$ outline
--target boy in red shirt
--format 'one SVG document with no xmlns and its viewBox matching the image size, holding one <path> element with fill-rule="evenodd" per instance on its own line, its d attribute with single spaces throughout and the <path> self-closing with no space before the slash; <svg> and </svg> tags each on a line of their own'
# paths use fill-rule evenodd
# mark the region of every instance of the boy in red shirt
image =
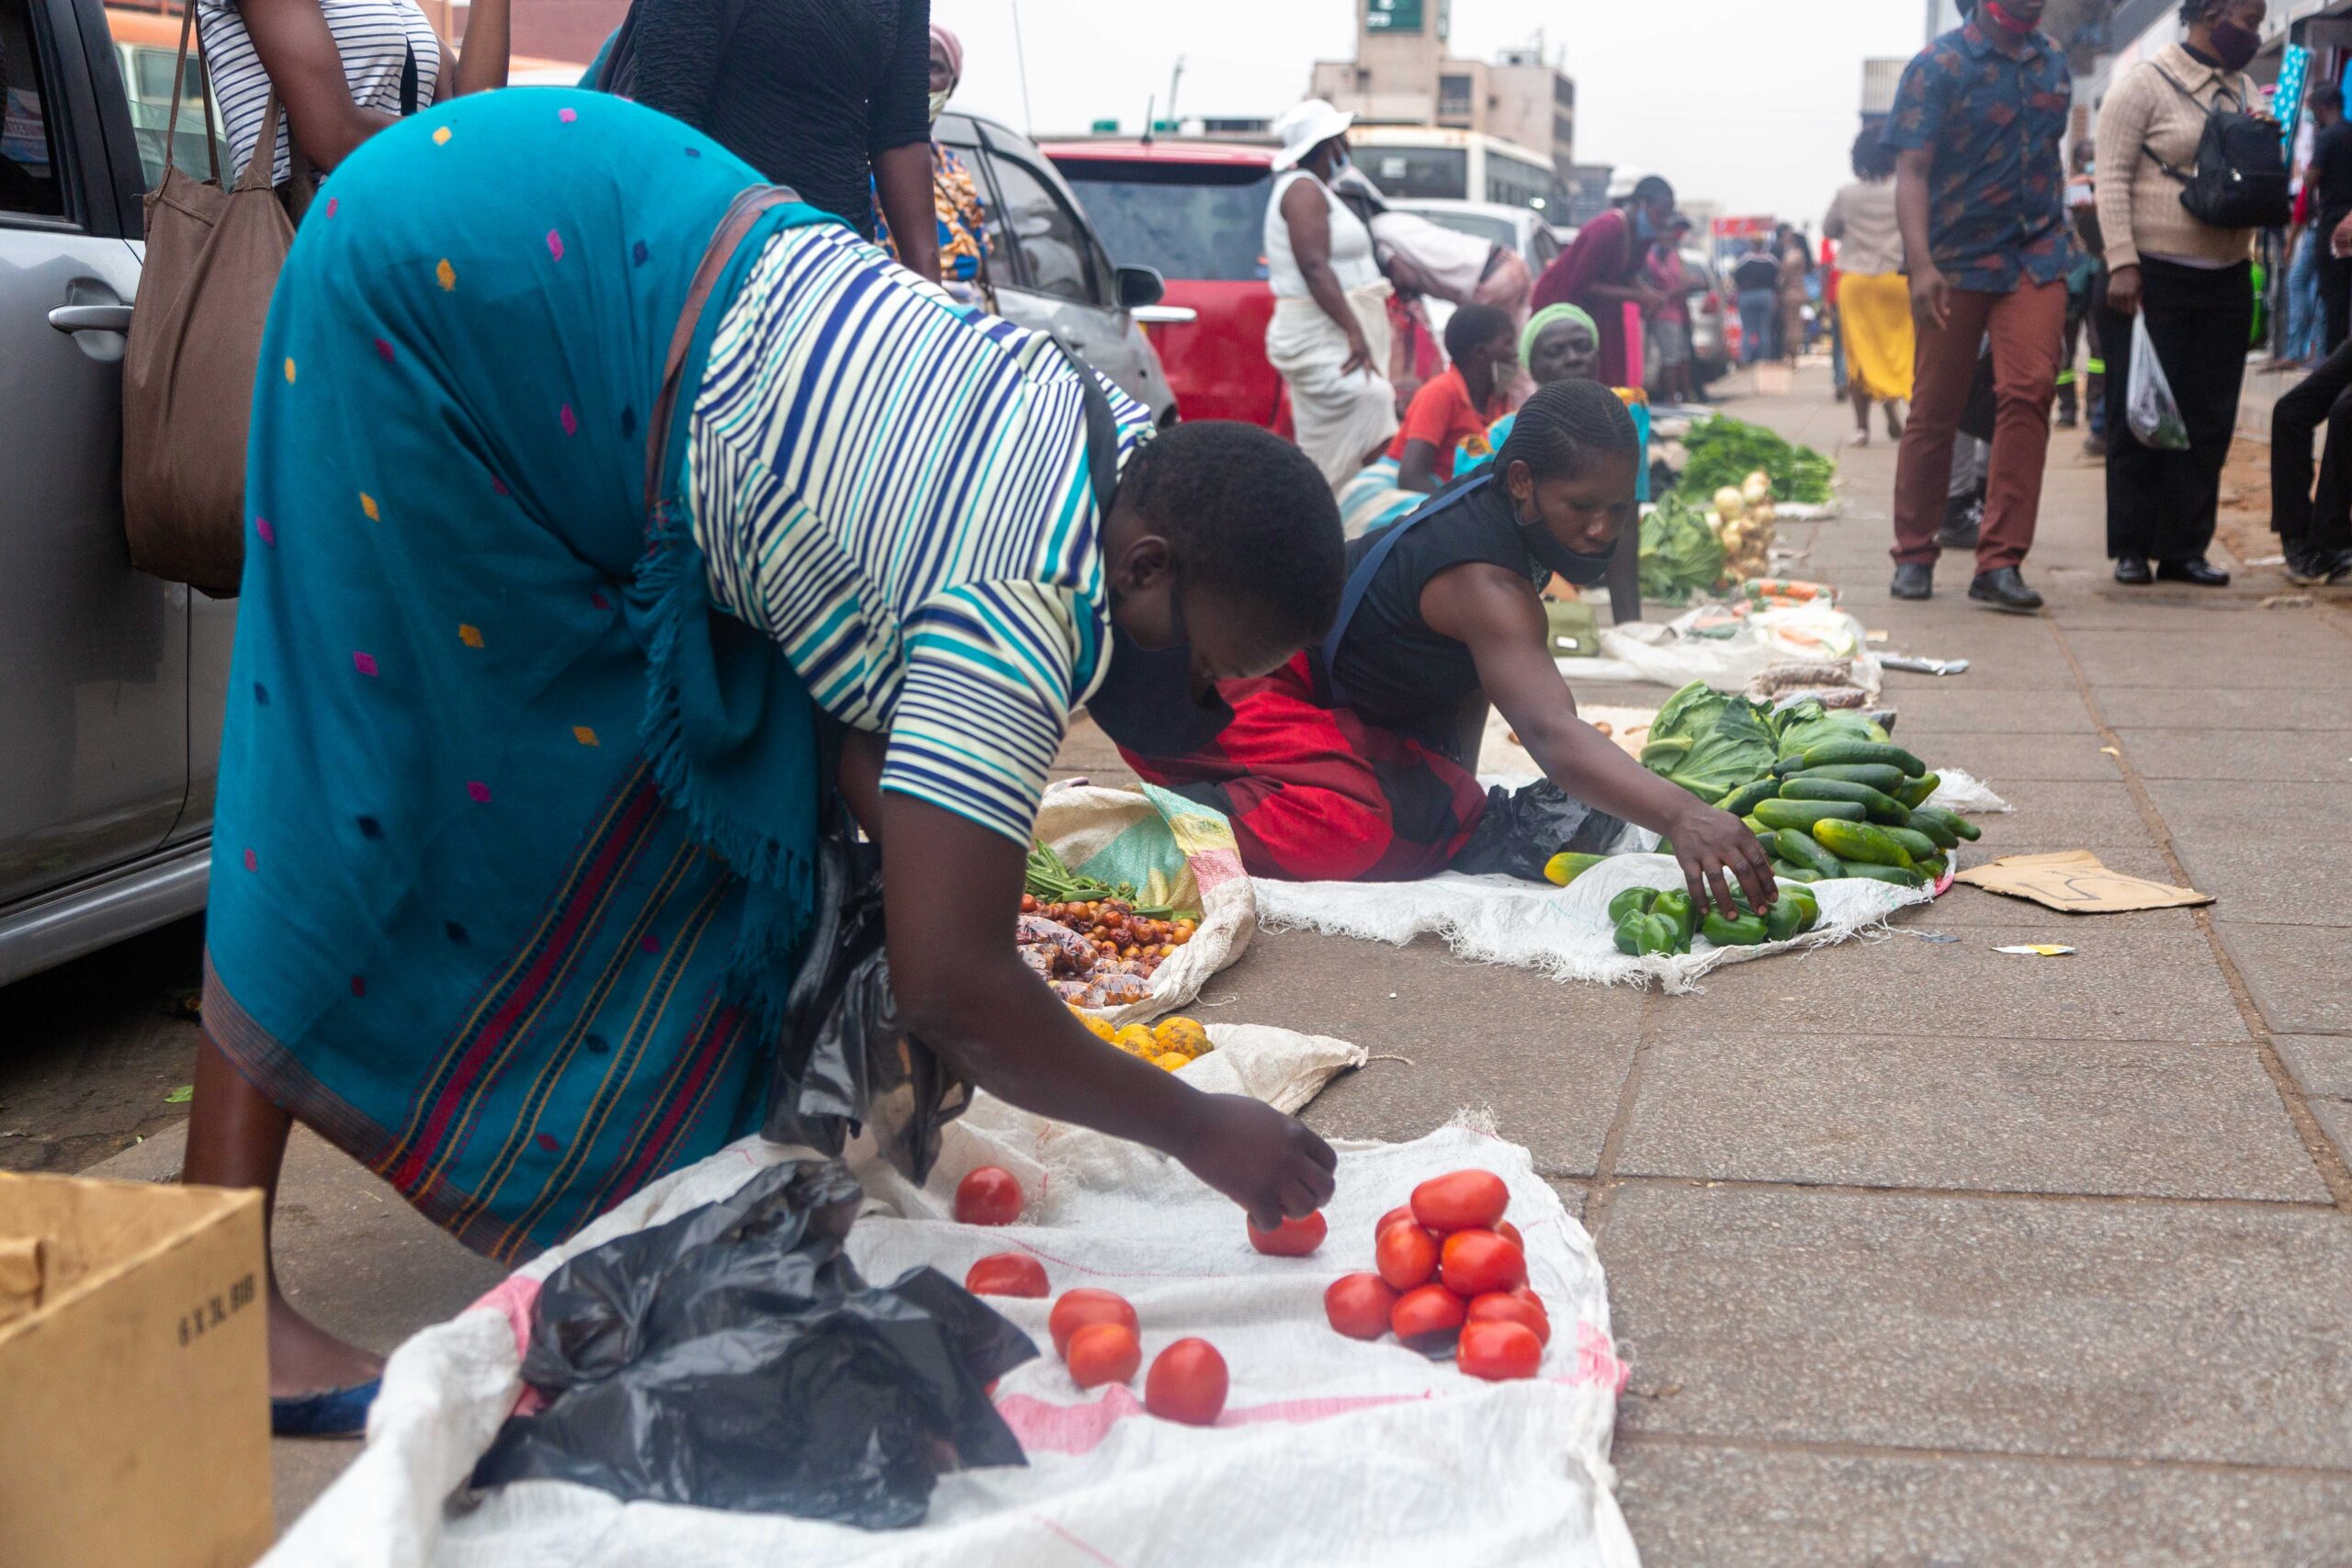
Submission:
<svg viewBox="0 0 2352 1568">
<path fill-rule="evenodd" d="M 1398 461 L 1398 488 L 1427 493 L 1437 491 L 1453 479 L 1455 449 L 1464 436 L 1482 434 L 1509 409 L 1508 389 L 1518 367 L 1517 324 L 1510 314 L 1498 308 L 1473 303 L 1459 307 L 1449 320 L 1442 334 L 1451 366 L 1417 390 L 1388 454 Z"/>
</svg>

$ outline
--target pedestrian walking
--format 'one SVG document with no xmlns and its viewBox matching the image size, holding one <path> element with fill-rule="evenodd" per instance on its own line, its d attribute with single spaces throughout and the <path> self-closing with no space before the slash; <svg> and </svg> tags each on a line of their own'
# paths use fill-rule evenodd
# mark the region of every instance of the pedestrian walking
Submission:
<svg viewBox="0 0 2352 1568">
<path fill-rule="evenodd" d="M 2273 528 L 2280 539 L 2287 577 L 2300 586 L 2352 581 L 2352 341 L 2332 353 L 2308 378 L 2278 400 L 2273 410 L 2270 457 Z M 2312 438 L 2324 422 L 2327 433 L 2314 495 L 2312 488 Z"/>
<path fill-rule="evenodd" d="M 1749 241 L 1747 253 L 1733 266 L 1733 280 L 1742 331 L 1742 364 L 1753 364 L 1777 356 L 1779 267 L 1761 237 Z"/>
<path fill-rule="evenodd" d="M 1681 244 L 1692 227 L 1690 220 L 1678 211 L 1669 221 L 1667 231 L 1654 245 L 1645 269 L 1647 280 L 1667 300 L 1650 321 L 1648 336 L 1657 352 L 1657 400 L 1669 404 L 1696 402 L 1690 308 L 1690 282 L 1681 254 Z"/>
<path fill-rule="evenodd" d="M 1809 299 L 1813 265 L 1809 248 L 1803 235 L 1785 224 L 1780 232 L 1776 300 L 1778 321 L 1776 357 L 1792 364 L 1808 347 L 1805 311 Z"/>
<path fill-rule="evenodd" d="M 1837 311 L 1856 423 L 1852 445 L 1866 446 L 1870 439 L 1871 406 L 1881 406 L 1889 439 L 1899 440 L 1903 433 L 1902 406 L 1911 398 L 1916 344 L 1894 187 L 1895 159 L 1876 126 L 1865 126 L 1852 145 L 1851 163 L 1856 180 L 1838 190 L 1824 220 L 1824 237 L 1838 243 L 1838 275 Z"/>
<path fill-rule="evenodd" d="M 899 1016 L 942 1067 L 1029 1110 L 1163 1149 L 1269 1228 L 1329 1196 L 1330 1151 L 1299 1124 L 1247 1097 L 1204 1095 L 1093 1040 L 1006 942 L 1046 774 L 1075 708 L 1150 649 L 1187 649 L 1180 690 L 1275 671 L 1333 620 L 1346 573 L 1337 509 L 1313 464 L 1268 433 L 1229 422 L 1188 423 L 1151 439 L 1149 416 L 1040 334 L 942 309 L 937 292 L 697 130 L 615 96 L 543 89 L 469 99 L 368 142 L 335 177 L 339 215 L 303 225 L 270 310 L 246 471 L 251 531 L 221 752 L 200 1045 L 184 1174 L 189 1182 L 274 1190 L 292 1119 L 334 1141 L 477 1252 L 509 1262 L 558 1242 L 631 1192 L 760 1127 L 798 946 L 839 879 L 818 870 L 820 826 L 838 799 L 879 847 Z M 379 1363 L 301 1317 L 268 1281 L 269 1372 L 280 1429 L 357 1431 Z"/>
<path fill-rule="evenodd" d="M 2184 37 L 2131 70 L 2108 94 L 2098 128 L 2098 200 L 2108 276 L 2095 300 L 2109 367 L 2109 454 L 2106 469 L 2108 551 L 2117 582 L 2142 586 L 2159 579 L 2209 586 L 2227 585 L 2229 574 L 2206 559 L 2216 527 L 2221 475 L 2232 443 L 2253 320 L 2252 257 L 2256 230 L 2219 228 L 2194 216 L 2181 202 L 2182 181 L 2174 171 L 2194 167 L 2214 104 L 2243 108 L 2257 100 L 2243 68 L 2257 51 L 2267 0 L 2184 0 Z M 2142 443 L 2126 416 L 2136 313 L 2165 371 L 2188 434 L 2187 450 L 2165 450 Z"/>
<path fill-rule="evenodd" d="M 2067 336 L 2063 347 L 2059 393 L 2063 407 L 2072 383 L 2079 331 L 2082 363 L 2079 389 L 2082 420 L 2087 431 L 2082 449 L 2084 457 L 2102 461 L 2107 455 L 2104 350 L 2091 302 L 2103 270 L 2104 241 L 2098 218 L 2095 143 L 2078 144 L 2075 154 L 2075 173 L 2066 187 L 2066 204 L 2083 259 L 2068 276 Z M 2088 283 L 2078 284 L 2087 269 Z"/>
<path fill-rule="evenodd" d="M 1555 303 L 1575 303 L 1598 324 L 1600 339 L 1600 379 L 1612 387 L 1637 383 L 1642 367 L 1628 362 L 1625 307 L 1631 303 L 1653 319 L 1668 301 L 1645 277 L 1644 269 L 1651 246 L 1667 232 L 1677 203 L 1672 185 L 1654 174 L 1636 180 L 1624 202 L 1601 213 L 1582 228 L 1575 241 L 1548 265 L 1532 290 L 1532 305 L 1536 310 Z"/>
<path fill-rule="evenodd" d="M 1272 162 L 1276 174 L 1264 220 L 1263 244 L 1275 306 L 1266 330 L 1267 357 L 1286 382 L 1297 443 L 1317 465 L 1335 491 L 1382 453 L 1399 426 L 1395 390 L 1386 375 L 1391 344 L 1388 306 L 1394 289 L 1380 267 L 1371 230 L 1336 193 L 1332 183 L 1350 164 L 1345 134 L 1354 117 L 1314 98 L 1287 110 L 1274 124 L 1282 143 Z"/>
<path fill-rule="evenodd" d="M 2034 539 L 2065 307 L 2065 278 L 2077 254 L 2063 200 L 2062 143 L 2072 102 L 2071 73 L 2063 51 L 2037 29 L 2044 0 L 1979 0 L 1962 27 L 1939 38 L 1905 67 L 1884 140 L 1898 155 L 1897 188 L 1918 345 L 1911 412 L 1900 445 L 1894 498 L 1894 596 L 1912 600 L 1929 597 L 1951 472 L 1953 438 L 1976 368 L 1980 343 L 1990 337 L 1996 410 L 1984 514 L 1969 599 L 2002 610 L 2030 614 L 2042 604 L 2018 570 Z"/>
</svg>

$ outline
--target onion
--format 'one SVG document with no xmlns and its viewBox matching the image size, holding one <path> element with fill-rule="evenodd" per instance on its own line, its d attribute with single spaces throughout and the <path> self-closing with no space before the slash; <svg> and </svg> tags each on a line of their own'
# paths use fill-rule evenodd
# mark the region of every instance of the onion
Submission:
<svg viewBox="0 0 2352 1568">
<path fill-rule="evenodd" d="M 1736 519 L 1745 514 L 1748 500 L 1740 490 L 1726 486 L 1715 491 L 1712 503 L 1713 509 L 1727 521 Z"/>
</svg>

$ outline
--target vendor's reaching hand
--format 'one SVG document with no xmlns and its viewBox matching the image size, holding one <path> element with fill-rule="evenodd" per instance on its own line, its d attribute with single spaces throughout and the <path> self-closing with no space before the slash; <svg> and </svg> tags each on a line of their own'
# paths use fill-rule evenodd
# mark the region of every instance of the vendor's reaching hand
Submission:
<svg viewBox="0 0 2352 1568">
<path fill-rule="evenodd" d="M 1181 1161 L 1203 1182 L 1238 1202 L 1261 1230 L 1275 1230 L 1284 1217 L 1298 1218 L 1320 1209 L 1333 1195 L 1336 1155 L 1327 1143 L 1293 1118 L 1256 1100 L 1238 1095 L 1201 1094 L 1193 1109 L 1192 1135 L 1177 1152 Z"/>
<path fill-rule="evenodd" d="M 1689 814 L 1673 825 L 1669 836 L 1695 908 L 1703 913 L 1711 905 L 1726 919 L 1736 919 L 1742 912 L 1734 899 L 1732 883 L 1736 879 L 1756 910 L 1766 909 L 1777 897 L 1777 885 L 1763 846 L 1739 818 L 1724 810 L 1693 802 Z"/>
</svg>

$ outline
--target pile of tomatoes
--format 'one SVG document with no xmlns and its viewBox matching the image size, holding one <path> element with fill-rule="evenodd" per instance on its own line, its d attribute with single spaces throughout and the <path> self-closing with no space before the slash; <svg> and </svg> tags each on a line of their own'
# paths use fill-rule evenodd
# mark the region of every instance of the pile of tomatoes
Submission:
<svg viewBox="0 0 2352 1568">
<path fill-rule="evenodd" d="M 1345 1275 L 1326 1290 L 1326 1315 L 1338 1333 L 1371 1341 L 1393 1331 L 1404 1345 L 1428 1354 L 1441 1354 L 1450 1346 L 1463 1372 L 1492 1382 L 1529 1378 L 1535 1374 L 1551 1333 L 1547 1310 L 1528 1284 L 1524 1247 L 1517 1229 L 1504 1219 L 1509 1191 L 1500 1179 L 1484 1170 L 1463 1170 L 1416 1186 L 1408 1204 L 1388 1212 L 1375 1225 L 1375 1271 Z"/>
<path fill-rule="evenodd" d="M 1080 1389 L 1130 1383 L 1142 1366 L 1140 1322 L 1132 1303 L 1112 1292 L 1080 1287 L 1064 1292 L 1049 1312 L 1048 1328 L 1055 1348 Z M 1212 1426 L 1223 1411 L 1228 1390 L 1228 1371 L 1221 1353 L 1204 1339 L 1186 1337 L 1166 1346 L 1153 1360 L 1145 1382 L 1144 1406 L 1154 1416 L 1194 1426 Z M 1023 1201 L 1017 1179 L 997 1167 L 981 1167 L 969 1173 L 958 1186 L 955 1213 L 960 1223 L 1000 1225 L 1017 1221 Z M 999 1253 L 978 1259 L 967 1273 L 965 1287 L 974 1294 L 1043 1299 L 1051 1293 L 1044 1264 L 1028 1253 Z"/>
</svg>

